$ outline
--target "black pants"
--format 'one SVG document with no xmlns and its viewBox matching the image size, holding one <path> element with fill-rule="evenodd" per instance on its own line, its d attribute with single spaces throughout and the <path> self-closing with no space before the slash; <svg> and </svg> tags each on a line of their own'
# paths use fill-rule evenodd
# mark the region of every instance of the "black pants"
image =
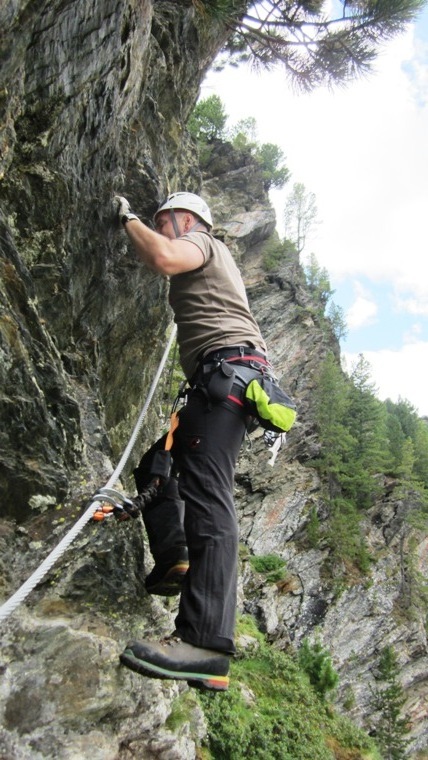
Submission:
<svg viewBox="0 0 428 760">
<path fill-rule="evenodd" d="M 175 629 L 182 640 L 195 645 L 231 653 L 235 652 L 234 635 L 236 609 L 238 528 L 233 498 L 234 476 L 236 462 L 245 432 L 245 415 L 239 406 L 229 401 L 211 404 L 201 390 L 196 388 L 191 393 L 186 406 L 179 412 L 179 425 L 174 434 L 173 457 L 179 471 L 178 492 L 174 489 L 173 478 L 167 485 L 166 491 L 158 497 L 143 514 L 151 550 L 156 562 L 173 555 L 182 546 L 187 543 L 190 566 L 183 586 Z M 152 452 L 163 445 L 162 438 L 143 459 L 136 473 L 137 488 L 141 490 Z"/>
</svg>

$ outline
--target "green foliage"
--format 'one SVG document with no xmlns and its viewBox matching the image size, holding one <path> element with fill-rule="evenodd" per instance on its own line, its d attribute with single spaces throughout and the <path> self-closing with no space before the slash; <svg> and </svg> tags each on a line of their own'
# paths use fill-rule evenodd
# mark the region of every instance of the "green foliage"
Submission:
<svg viewBox="0 0 428 760">
<path fill-rule="evenodd" d="M 239 151 L 246 152 L 254 158 L 261 168 L 265 191 L 271 188 L 282 188 L 288 180 L 290 176 L 290 172 L 284 165 L 285 157 L 283 152 L 279 146 L 271 143 L 259 144 L 257 137 L 257 130 L 256 121 L 253 117 L 249 117 L 238 122 L 229 132 L 234 148 Z"/>
<path fill-rule="evenodd" d="M 311 253 L 308 264 L 304 267 L 304 271 L 306 278 L 307 286 L 314 299 L 320 303 L 322 307 L 322 313 L 324 313 L 324 309 L 333 292 L 331 288 L 328 272 L 324 267 L 320 267 L 314 254 Z"/>
<path fill-rule="evenodd" d="M 250 563 L 253 569 L 257 572 L 265 575 L 267 583 L 273 583 L 284 579 L 286 564 L 284 560 L 275 554 L 267 554 L 269 555 L 254 556 L 256 555 L 250 556 Z"/>
<path fill-rule="evenodd" d="M 250 152 L 254 150 L 257 144 L 257 128 L 256 119 L 253 117 L 249 117 L 239 120 L 229 131 L 229 136 L 233 145 L 237 150 L 250 149 Z"/>
<path fill-rule="evenodd" d="M 397 473 L 401 465 L 403 454 L 403 448 L 406 438 L 406 437 L 399 419 L 397 415 L 390 409 L 390 405 L 392 402 L 387 401 L 385 404 L 387 414 L 386 425 L 386 431 L 389 455 L 390 456 L 389 471 L 392 473 Z"/>
<path fill-rule="evenodd" d="M 372 696 L 371 703 L 374 710 L 380 713 L 376 723 L 376 740 L 382 752 L 382 757 L 386 760 L 403 760 L 406 756 L 406 747 L 408 743 L 404 736 L 408 731 L 408 719 L 401 716 L 401 711 L 406 700 L 404 692 L 398 680 L 399 672 L 397 657 L 392 647 L 388 646 L 382 650 L 379 662 L 378 671 L 378 686 L 372 690 Z"/>
<path fill-rule="evenodd" d="M 347 326 L 343 308 L 332 301 L 329 305 L 327 313 L 327 317 L 331 325 L 334 335 L 339 342 L 342 338 L 346 338 L 348 330 L 347 331 Z"/>
<path fill-rule="evenodd" d="M 318 546 L 320 535 L 320 523 L 315 505 L 310 509 L 309 518 L 307 529 L 307 536 L 309 544 L 313 549 Z"/>
<path fill-rule="evenodd" d="M 404 401 L 396 405 L 389 401 L 382 404 L 376 397 L 374 386 L 370 379 L 370 367 L 361 354 L 348 379 L 344 376 L 334 355 L 329 353 L 321 366 L 317 381 L 316 416 L 322 448 L 322 453 L 316 466 L 329 478 L 329 497 L 334 496 L 338 488 L 360 508 L 369 507 L 379 490 L 376 475 L 388 471 L 397 476 L 408 486 L 422 488 L 427 485 L 425 480 L 420 481 L 418 476 L 425 478 L 428 464 L 428 436 L 425 424 Z"/>
<path fill-rule="evenodd" d="M 213 18 L 224 28 L 227 39 L 225 49 L 225 62 L 238 63 L 249 60 L 253 65 L 267 69 L 281 65 L 295 87 L 307 91 L 317 86 L 344 82 L 370 70 L 379 44 L 404 30 L 409 21 L 413 20 L 424 4 L 425 0 L 389 0 L 385 2 L 373 2 L 369 0 L 332 4 L 324 0 L 311 0 L 284 2 L 265 0 L 255 8 L 254 4 L 237 0 L 193 0 L 195 7 L 202 17 Z M 218 61 L 218 67 L 224 65 L 224 61 Z"/>
<path fill-rule="evenodd" d="M 270 143 L 265 143 L 256 148 L 256 158 L 261 167 L 265 190 L 273 188 L 281 189 L 290 177 L 290 172 L 284 165 L 285 155 L 278 145 Z"/>
<path fill-rule="evenodd" d="M 367 737 L 363 731 L 343 715 L 337 715 L 332 730 L 332 737 L 336 739 L 335 748 L 335 760 L 383 760 L 374 741 L 367 742 Z M 341 749 L 345 746 L 345 750 Z"/>
<path fill-rule="evenodd" d="M 330 558 L 337 567 L 346 566 L 350 563 L 362 573 L 366 574 L 370 567 L 370 556 L 367 549 L 364 534 L 361 528 L 361 514 L 352 501 L 337 497 L 331 503 L 330 515 L 326 530 L 326 540 L 331 552 Z"/>
<path fill-rule="evenodd" d="M 315 402 L 315 412 L 321 447 L 321 453 L 317 463 L 317 467 L 326 480 L 327 494 L 329 501 L 333 500 L 347 476 L 347 464 L 353 441 L 347 427 L 348 413 L 350 401 L 349 396 L 349 385 L 334 355 L 329 352 L 319 369 Z"/>
<path fill-rule="evenodd" d="M 345 696 L 343 700 L 343 706 L 345 710 L 351 710 L 355 707 L 356 703 L 356 699 L 354 690 L 353 690 L 352 686 L 348 686 L 346 690 Z"/>
<path fill-rule="evenodd" d="M 349 457 L 348 472 L 347 492 L 359 508 L 370 507 L 380 488 L 379 481 L 373 476 L 385 470 L 388 460 L 385 444 L 387 434 L 386 415 L 385 406 L 375 397 L 375 390 L 370 378 L 370 366 L 360 353 L 359 359 L 352 369 L 349 396 L 349 416 L 347 426 L 352 438 L 352 444 Z"/>
<path fill-rule="evenodd" d="M 405 614 L 405 619 L 414 619 L 416 613 L 418 617 L 421 611 L 428 612 L 428 580 L 419 569 L 419 559 L 417 553 L 417 549 L 420 539 L 416 531 L 416 535 L 409 536 L 407 545 L 404 551 L 404 541 L 401 551 L 401 565 L 402 581 L 398 603 L 400 611 Z M 424 526 L 424 535 L 426 535 L 426 520 Z"/>
<path fill-rule="evenodd" d="M 356 495 L 359 490 L 374 488 L 373 469 L 361 469 L 361 462 L 366 460 L 362 454 L 359 460 L 354 459 L 358 446 L 358 442 L 354 435 L 351 407 L 355 401 L 352 396 L 352 386 L 341 370 L 333 354 L 328 353 L 320 369 L 316 402 L 316 417 L 321 445 L 321 454 L 316 464 L 326 483 L 326 494 L 330 508 L 329 520 L 324 529 L 326 539 L 331 551 L 331 558 L 334 564 L 341 566 L 348 562 L 357 567 L 359 571 L 365 573 L 369 568 L 369 557 L 360 524 L 361 519 L 357 508 Z"/>
<path fill-rule="evenodd" d="M 330 300 L 334 292 L 331 287 L 329 276 L 326 268 L 320 266 L 313 252 L 309 257 L 308 262 L 303 269 L 308 289 L 312 296 L 315 306 L 315 313 L 319 320 L 322 327 L 325 329 L 327 322 L 339 342 L 347 333 L 347 328 L 343 309 Z M 300 229 L 302 222 L 297 225 L 295 234 L 299 237 L 303 234 L 303 227 Z M 300 244 L 302 247 L 305 237 L 302 238 Z M 311 222 L 307 219 L 308 229 Z M 329 304 L 327 312 L 327 304 Z"/>
<path fill-rule="evenodd" d="M 420 419 L 418 419 L 413 441 L 414 447 L 414 473 L 418 480 L 428 487 L 428 426 L 426 422 Z"/>
<path fill-rule="evenodd" d="M 335 689 L 339 680 L 339 676 L 333 667 L 329 653 L 324 649 L 318 640 L 312 645 L 306 637 L 302 642 L 298 654 L 298 661 L 300 666 L 309 678 L 310 682 L 321 699 L 325 699 L 327 693 Z"/>
<path fill-rule="evenodd" d="M 285 157 L 280 147 L 271 143 L 259 144 L 257 137 L 257 129 L 255 117 L 251 117 L 241 120 L 232 128 L 226 131 L 227 114 L 225 113 L 224 106 L 219 96 L 215 94 L 198 102 L 189 118 L 188 125 L 189 131 L 198 144 L 201 164 L 206 164 L 211 155 L 212 145 L 215 141 L 230 139 L 235 150 L 253 158 L 254 162 L 259 164 L 265 189 L 269 191 L 270 187 L 281 188 L 289 179 L 289 171 L 284 164 Z"/>
<path fill-rule="evenodd" d="M 419 418 L 416 410 L 408 401 L 400 399 L 397 403 L 388 400 L 384 403 L 387 411 L 387 430 L 392 467 L 394 474 L 404 475 L 407 480 L 419 481 L 424 487 L 428 489 L 428 426 L 425 420 Z M 412 461 L 409 472 L 409 456 Z"/>
<path fill-rule="evenodd" d="M 229 690 L 223 695 L 201 694 L 201 700 L 208 724 L 208 735 L 211 757 L 220 760 L 312 760 L 334 760 L 335 756 L 328 746 L 332 737 L 345 754 L 348 748 L 355 760 L 379 759 L 373 742 L 365 733 L 334 713 L 318 695 L 297 663 L 292 657 L 269 646 L 246 615 L 245 633 L 249 633 L 252 628 L 259 645 L 250 651 L 240 652 L 231 666 L 231 682 Z M 242 619 L 238 624 L 238 642 L 242 623 Z"/>
<path fill-rule="evenodd" d="M 188 128 L 193 137 L 198 141 L 205 142 L 223 138 L 227 118 L 222 101 L 218 95 L 213 94 L 207 98 L 202 100 L 197 103 L 189 119 Z"/>
<path fill-rule="evenodd" d="M 202 166 L 206 165 L 209 161 L 212 151 L 213 141 L 225 139 L 225 127 L 228 116 L 225 112 L 223 103 L 218 95 L 213 95 L 198 102 L 193 110 L 188 121 L 188 128 L 190 133 L 196 141 L 199 151 L 199 159 Z"/>
<path fill-rule="evenodd" d="M 383 488 L 382 472 L 392 473 L 400 482 L 395 487 L 396 496 L 409 504 L 407 523 L 417 530 L 426 528 L 426 516 L 428 512 L 428 496 L 425 477 L 428 458 L 428 443 L 426 422 L 418 418 L 415 410 L 405 401 L 394 404 L 390 401 L 383 403 L 376 398 L 368 364 L 361 355 L 349 377 L 343 373 L 335 356 L 329 352 L 321 365 L 317 380 L 315 411 L 321 449 L 319 458 L 314 462 L 324 482 L 326 499 L 329 507 L 329 519 L 318 529 L 330 548 L 330 556 L 335 567 L 345 567 L 348 574 L 353 566 L 363 573 L 368 572 L 371 561 L 361 528 L 361 511 L 373 504 Z M 411 592 L 424 605 L 425 591 L 407 560 L 406 576 L 408 580 L 406 595 L 410 605 Z"/>
<path fill-rule="evenodd" d="M 401 449 L 401 455 L 399 463 L 396 468 L 396 472 L 405 483 L 409 484 L 415 481 L 414 473 L 415 461 L 415 448 L 411 438 L 406 438 L 403 443 Z"/>
<path fill-rule="evenodd" d="M 291 260 L 297 260 L 297 251 L 294 244 L 290 241 L 286 239 L 280 241 L 278 236 L 273 236 L 265 242 L 263 250 L 263 267 L 266 272 L 273 272 L 277 271 L 287 262 Z"/>
<path fill-rule="evenodd" d="M 415 436 L 418 419 L 416 409 L 406 400 L 400 398 L 399 401 L 395 403 L 389 400 L 386 402 L 386 406 L 389 412 L 393 414 L 399 420 L 401 428 L 406 438 L 409 437 L 413 439 Z"/>
<path fill-rule="evenodd" d="M 190 690 L 183 693 L 173 702 L 170 714 L 165 722 L 165 726 L 169 731 L 176 732 L 183 726 L 192 722 L 192 716 L 197 702 L 197 698 L 194 692 Z"/>
</svg>

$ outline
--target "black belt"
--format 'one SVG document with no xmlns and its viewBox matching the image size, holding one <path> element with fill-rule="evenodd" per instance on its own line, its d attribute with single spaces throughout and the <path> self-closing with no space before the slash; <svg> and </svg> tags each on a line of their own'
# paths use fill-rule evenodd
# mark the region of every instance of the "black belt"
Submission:
<svg viewBox="0 0 428 760">
<path fill-rule="evenodd" d="M 264 353 L 250 347 L 238 346 L 230 346 L 224 348 L 218 349 L 211 352 L 204 356 L 201 360 L 202 364 L 210 363 L 224 359 L 234 359 L 237 361 L 244 359 L 244 361 L 248 361 L 253 357 L 256 359 L 261 360 L 268 365 L 270 365 Z"/>
</svg>

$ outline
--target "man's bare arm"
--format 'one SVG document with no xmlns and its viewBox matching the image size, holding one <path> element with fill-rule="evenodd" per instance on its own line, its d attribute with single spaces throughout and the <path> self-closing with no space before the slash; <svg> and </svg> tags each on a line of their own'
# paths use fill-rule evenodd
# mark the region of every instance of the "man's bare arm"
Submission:
<svg viewBox="0 0 428 760">
<path fill-rule="evenodd" d="M 152 230 L 138 219 L 130 219 L 125 226 L 126 232 L 136 251 L 138 258 L 151 268 L 161 274 L 169 276 L 196 269 L 203 265 L 204 257 L 200 248 L 190 241 L 177 239 L 172 240 Z"/>
</svg>

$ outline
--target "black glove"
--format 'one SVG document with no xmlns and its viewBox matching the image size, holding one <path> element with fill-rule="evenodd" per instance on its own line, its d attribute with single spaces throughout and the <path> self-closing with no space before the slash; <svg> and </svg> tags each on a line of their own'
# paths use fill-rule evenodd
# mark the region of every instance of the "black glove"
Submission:
<svg viewBox="0 0 428 760">
<path fill-rule="evenodd" d="M 138 219 L 138 216 L 131 212 L 130 204 L 126 198 L 121 196 L 114 196 L 112 203 L 113 207 L 113 211 L 115 215 L 120 221 L 124 225 L 129 221 L 133 219 Z"/>
</svg>

